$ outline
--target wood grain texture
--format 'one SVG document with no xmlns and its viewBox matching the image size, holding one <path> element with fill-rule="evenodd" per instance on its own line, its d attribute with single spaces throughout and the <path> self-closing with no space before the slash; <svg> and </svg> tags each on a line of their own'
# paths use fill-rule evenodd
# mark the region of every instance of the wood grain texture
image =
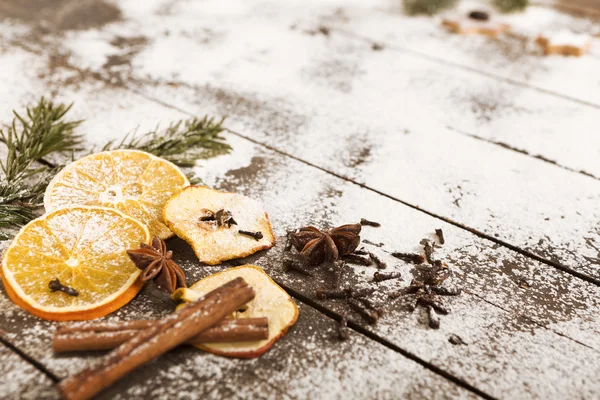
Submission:
<svg viewBox="0 0 600 400">
<path fill-rule="evenodd" d="M 434 229 L 442 227 L 448 241 L 439 253 L 450 265 L 454 275 L 450 282 L 454 286 L 462 287 L 471 293 L 447 301 L 452 313 L 442 318 L 442 328 L 438 331 L 429 330 L 418 311 L 413 313 L 406 310 L 407 300 L 387 302 L 386 293 L 411 282 L 411 266 L 387 258 L 390 268 L 403 274 L 402 282 L 385 282 L 375 301 L 386 302 L 384 319 L 373 330 L 378 336 L 498 397 L 526 393 L 533 398 L 565 394 L 571 389 L 588 395 L 598 384 L 592 374 L 595 362 L 588 355 L 599 351 L 597 313 L 599 294 L 597 287 L 547 266 L 530 260 L 374 193 L 234 136 L 228 138 L 235 150 L 233 154 L 201 163 L 196 171 L 208 185 L 249 195 L 263 203 L 280 238 L 278 247 L 247 260 L 261 266 L 282 283 L 312 298 L 316 289 L 323 286 L 331 278 L 324 272 L 312 281 L 281 269 L 281 254 L 285 230 L 312 223 L 322 227 L 357 221 L 361 216 L 384 223 L 383 228 L 365 228 L 363 238 L 386 244 L 385 250 L 418 251 L 421 237 L 434 238 Z M 82 100 L 86 107 L 90 137 L 114 134 L 127 126 L 130 113 L 149 123 L 157 123 L 160 117 L 172 120 L 183 116 L 175 110 L 159 111 L 164 107 L 121 89 L 87 92 L 79 88 L 78 94 L 89 93 Z M 199 267 L 190 248 L 181 241 L 171 241 L 180 262 L 191 283 L 208 273 L 219 271 L 222 267 Z M 143 295 L 130 306 L 138 309 L 134 315 L 124 309 L 116 314 L 122 318 L 151 318 L 146 312 L 155 312 L 155 303 Z M 350 268 L 346 277 L 346 283 L 366 285 L 371 281 L 374 268 Z M 96 111 L 95 104 L 106 104 L 108 96 L 117 99 L 119 106 L 106 112 Z M 457 334 L 470 344 L 464 348 L 454 346 L 447 342 L 449 334 Z M 59 361 L 49 355 L 39 355 L 44 364 L 55 365 Z M 324 305 L 333 310 L 350 312 L 333 301 Z M 521 289 L 518 285 L 523 278 L 531 284 L 529 289 Z M 123 126 L 111 126 L 117 120 L 123 121 Z M 555 375 L 566 375 L 565 379 L 553 380 Z M 31 327 L 29 322 L 23 324 L 25 331 Z"/>
<path fill-rule="evenodd" d="M 358 334 L 351 333 L 351 340 L 339 344 L 335 338 L 335 322 L 307 306 L 301 304 L 300 318 L 294 328 L 266 354 L 255 360 L 229 359 L 205 353 L 191 347 L 181 347 L 138 369 L 99 396 L 104 399 L 132 399 L 185 397 L 190 399 L 215 398 L 249 399 L 258 398 L 311 398 L 325 392 L 331 398 L 382 398 L 399 396 L 411 399 L 426 397 L 439 399 L 456 398 L 475 398 L 474 395 L 395 352 Z M 100 353 L 54 355 L 50 347 L 54 323 L 37 319 L 20 310 L 3 295 L 0 300 L 2 307 L 1 328 L 7 330 L 7 336 L 13 343 L 44 364 L 51 371 L 60 377 L 64 377 L 94 363 Z M 130 319 L 155 318 L 170 312 L 175 304 L 163 293 L 151 287 L 147 287 L 134 301 L 111 316 L 112 319 Z M 196 270 L 188 273 L 188 279 L 207 275 L 213 269 L 196 266 Z M 369 365 L 368 371 L 364 371 L 359 365 Z"/>
<path fill-rule="evenodd" d="M 600 233 L 598 181 L 467 136 L 472 133 L 488 139 L 504 134 L 544 155 L 570 153 L 559 161 L 570 168 L 598 168 L 592 161 L 598 146 L 590 131 L 563 139 L 573 119 L 585 127 L 597 120 L 598 110 L 568 100 L 398 51 L 373 51 L 368 41 L 333 30 L 326 35 L 314 31 L 323 23 L 353 26 L 385 12 L 368 10 L 364 21 L 351 12 L 347 22 L 335 15 L 339 3 L 291 3 L 287 10 L 268 2 L 233 2 L 226 7 L 215 1 L 156 3 L 123 2 L 116 18 L 102 2 L 86 2 L 106 11 L 108 17 L 92 25 L 103 29 L 76 28 L 49 11 L 41 17 L 53 22 L 49 34 L 14 10 L 12 20 L 0 22 L 0 58 L 10 73 L 0 75 L 0 118 L 7 122 L 11 110 L 47 93 L 62 101 L 75 101 L 74 117 L 88 119 L 82 127 L 92 148 L 137 129 L 142 132 L 190 114 L 229 114 L 228 128 L 373 188 L 484 231 L 596 278 L 598 274 Z M 411 266 L 388 258 L 390 269 L 402 272 L 403 280 L 382 283 L 375 300 L 384 304 L 385 316 L 376 327 L 366 327 L 382 341 L 400 348 L 496 397 L 593 397 L 600 389 L 596 354 L 600 351 L 599 288 L 335 176 L 236 136 L 227 135 L 235 150 L 232 155 L 200 163 L 196 172 L 208 185 L 249 195 L 265 204 L 280 240 L 276 249 L 249 258 L 285 285 L 309 298 L 331 279 L 323 270 L 312 280 L 281 270 L 284 231 L 307 224 L 333 226 L 366 217 L 383 223 L 383 228 L 364 228 L 363 238 L 384 243 L 386 251 L 420 251 L 419 241 L 442 227 L 448 243 L 438 253 L 448 262 L 453 275 L 449 285 L 465 288 L 466 294 L 446 301 L 452 313 L 441 318 L 441 330 L 430 330 L 419 311 L 407 311 L 409 300 L 388 301 L 386 294 L 411 282 Z M 304 306 L 297 327 L 265 357 L 244 363 L 181 349 L 139 370 L 132 379 L 117 386 L 105 396 L 127 398 L 173 395 L 184 389 L 200 397 L 313 397 L 322 393 L 369 398 L 368 386 L 355 376 L 368 364 L 366 381 L 381 389 L 376 395 L 438 398 L 471 396 L 461 389 L 393 351 L 359 335 L 343 345 L 332 340 L 334 324 L 312 309 Z M 62 377 L 78 370 L 93 357 L 56 357 L 51 354 L 49 325 L 25 314 L 2 296 L 2 329 L 9 330 L 9 337 Z M 111 317 L 122 319 L 157 317 L 171 310 L 172 304 L 149 287 L 136 300 Z M 169 241 L 191 282 L 224 267 L 199 267 L 190 249 L 180 240 Z M 351 267 L 343 278 L 346 285 L 369 285 L 375 268 Z M 392 26 L 393 15 L 381 19 L 392 43 L 407 32 Z M 352 313 L 337 302 L 321 302 L 327 311 Z M 447 57 L 457 57 L 463 43 L 451 38 Z M 539 122 L 535 131 L 511 130 L 529 122 L 533 115 Z M 450 334 L 459 334 L 469 345 L 455 347 L 447 341 Z M 414 28 L 415 39 L 430 35 L 421 19 Z M 560 72 L 556 62 L 544 60 L 547 77 Z M 542 133 L 553 139 L 539 148 Z M 521 280 L 529 282 L 529 288 L 519 288 Z M 482 60 L 476 68 L 490 67 Z M 492 101 L 477 107 L 480 99 Z"/>
<path fill-rule="evenodd" d="M 26 361 L 7 347 L 0 343 L 0 373 L 2 376 L 2 382 L 0 383 L 1 397 L 5 399 L 15 399 L 29 400 L 46 399 L 50 400 L 59 398 L 58 392 L 55 389 L 52 381 Z"/>
</svg>

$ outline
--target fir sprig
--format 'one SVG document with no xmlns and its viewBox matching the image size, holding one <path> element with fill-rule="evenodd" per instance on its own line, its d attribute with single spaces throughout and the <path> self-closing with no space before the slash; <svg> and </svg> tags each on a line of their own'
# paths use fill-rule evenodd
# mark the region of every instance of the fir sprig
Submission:
<svg viewBox="0 0 600 400">
<path fill-rule="evenodd" d="M 220 134 L 225 130 L 222 126 L 224 119 L 216 121 L 206 116 L 202 119 L 196 118 L 181 120 L 171 124 L 164 130 L 157 128 L 141 136 L 127 134 L 121 142 L 110 141 L 102 150 L 123 149 L 135 149 L 148 152 L 166 159 L 182 167 L 192 167 L 197 159 L 204 159 L 231 152 L 231 148 Z"/>
<path fill-rule="evenodd" d="M 453 7 L 459 0 L 403 0 L 403 7 L 406 14 L 411 15 L 417 15 L 422 14 L 429 15 L 433 15 L 443 10 Z"/>
<path fill-rule="evenodd" d="M 0 187 L 0 228 L 22 225 L 32 219 L 36 208 L 40 207 L 45 189 L 55 170 L 50 163 L 44 161 L 43 157 L 59 152 L 73 152 L 79 150 L 82 142 L 82 136 L 74 132 L 81 121 L 64 122 L 64 116 L 70 109 L 72 105 L 57 104 L 46 100 L 42 97 L 34 107 L 28 107 L 23 115 L 14 112 L 14 117 L 11 126 L 4 130 L 0 129 L 0 141 L 6 145 L 6 157 L 0 163 L 0 168 L 3 174 L 3 181 Z M 4 232 L 0 232 L 0 239 L 6 239 L 9 235 Z"/>
<path fill-rule="evenodd" d="M 16 113 L 11 126 L 4 130 L 0 129 L 0 141 L 6 145 L 6 157 L 0 161 L 0 168 L 4 176 L 0 191 L 0 228 L 9 228 L 23 225 L 35 217 L 36 212 L 42 205 L 43 195 L 50 180 L 63 166 L 56 166 L 46 161 L 45 157 L 57 153 L 72 153 L 82 150 L 83 137 L 74 131 L 83 121 L 68 122 L 63 119 L 73 105 L 55 104 L 42 98 L 34 107 L 28 107 L 23 115 Z M 192 167 L 197 159 L 213 157 L 217 155 L 229 153 L 231 149 L 222 136 L 224 119 L 218 120 L 206 117 L 179 121 L 162 130 L 157 128 L 141 136 L 127 135 L 121 142 L 111 141 L 102 150 L 127 149 L 135 149 L 145 151 L 169 160 L 182 167 Z M 0 240 L 11 238 L 9 233 L 0 230 Z M 198 180 L 190 179 L 193 183 Z"/>
</svg>

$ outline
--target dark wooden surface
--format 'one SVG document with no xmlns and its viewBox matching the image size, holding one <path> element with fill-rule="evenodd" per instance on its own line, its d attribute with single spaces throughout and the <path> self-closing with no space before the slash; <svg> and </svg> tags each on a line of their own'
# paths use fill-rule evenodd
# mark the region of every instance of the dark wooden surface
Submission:
<svg viewBox="0 0 600 400">
<path fill-rule="evenodd" d="M 74 103 L 74 116 L 87 119 L 83 125 L 89 149 L 137 129 L 141 132 L 190 115 L 227 115 L 228 139 L 234 150 L 230 155 L 199 162 L 194 171 L 210 187 L 242 193 L 259 200 L 269 214 L 279 240 L 276 247 L 243 260 L 260 266 L 295 296 L 301 310 L 299 322 L 273 349 L 257 360 L 232 360 L 183 347 L 140 369 L 101 396 L 105 398 L 319 398 L 597 398 L 599 391 L 600 311 L 600 140 L 595 128 L 600 118 L 598 38 L 590 55 L 581 58 L 543 57 L 531 41 L 532 34 L 547 28 L 596 29 L 597 14 L 541 5 L 511 18 L 516 34 L 495 40 L 448 35 L 434 18 L 403 16 L 397 1 L 355 2 L 184 1 L 122 2 L 47 0 L 36 5 L 11 0 L 0 4 L 0 118 L 8 123 L 13 108 L 20 108 L 43 94 Z M 281 269 L 285 230 L 309 224 L 325 227 L 358 221 L 362 216 L 383 223 L 381 228 L 364 227 L 362 237 L 383 247 L 366 246 L 388 261 L 388 269 L 402 273 L 402 280 L 372 284 L 374 267 L 350 267 L 343 276 L 344 285 L 378 287 L 373 299 L 384 307 L 384 316 L 374 327 L 336 301 L 317 301 L 313 293 L 331 280 L 326 270 L 311 278 Z M 54 323 L 39 320 L 13 305 L 3 291 L 0 297 L 0 325 L 7 341 L 29 357 L 28 362 L 5 346 L 0 353 L 3 374 L 13 378 L 0 384 L 7 398 L 57 398 L 50 376 L 60 379 L 94 362 L 98 354 L 54 356 L 49 346 Z M 414 267 L 388 256 L 390 251 L 420 251 L 421 238 L 435 239 L 434 230 L 442 227 L 448 242 L 437 251 L 453 271 L 447 286 L 463 288 L 463 295 L 445 300 L 451 314 L 442 317 L 440 330 L 429 329 L 421 310 L 409 311 L 409 299 L 389 300 L 386 294 L 410 283 Z M 171 300 L 150 286 L 110 319 L 156 318 L 174 309 Z M 228 266 L 200 266 L 185 242 L 175 238 L 169 242 L 190 283 Z M 335 340 L 335 318 L 347 313 L 355 324 L 348 342 Z M 468 345 L 453 346 L 447 338 L 458 334 Z M 461 8 L 480 7 L 480 3 L 463 2 Z"/>
</svg>

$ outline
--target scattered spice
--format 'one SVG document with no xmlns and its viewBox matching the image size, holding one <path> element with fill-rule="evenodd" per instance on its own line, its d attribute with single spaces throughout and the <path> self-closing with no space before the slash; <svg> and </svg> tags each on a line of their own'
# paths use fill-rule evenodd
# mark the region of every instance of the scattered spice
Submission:
<svg viewBox="0 0 600 400">
<path fill-rule="evenodd" d="M 360 225 L 364 226 L 379 227 L 381 226 L 381 224 L 377 222 L 368 220 L 364 218 L 361 218 L 360 221 Z"/>
<path fill-rule="evenodd" d="M 347 289 L 348 291 L 349 297 L 356 299 L 361 299 L 374 293 L 375 292 L 375 288 L 369 287 L 364 287 L 366 288 L 356 289 Z"/>
<path fill-rule="evenodd" d="M 387 264 L 382 260 L 375 254 L 371 252 L 368 253 L 368 254 L 371 261 L 376 265 L 378 269 L 383 269 L 387 268 Z"/>
<path fill-rule="evenodd" d="M 330 29 L 328 27 L 324 26 L 320 26 L 318 29 L 318 32 L 326 36 L 328 36 L 330 33 Z"/>
<path fill-rule="evenodd" d="M 528 281 L 524 279 L 521 279 L 519 282 L 519 287 L 525 289 L 526 289 L 530 287 L 530 285 Z"/>
<path fill-rule="evenodd" d="M 460 336 L 453 334 L 448 338 L 448 340 L 449 342 L 454 345 L 467 345 L 467 344 Z"/>
<path fill-rule="evenodd" d="M 257 241 L 261 240 L 263 237 L 263 235 L 261 231 L 254 232 L 242 230 L 238 230 L 238 233 L 244 235 L 249 236 L 253 238 Z"/>
<path fill-rule="evenodd" d="M 127 250 L 127 254 L 137 267 L 143 271 L 140 278 L 144 282 L 153 279 L 160 288 L 169 293 L 174 292 L 177 287 L 187 287 L 185 275 L 181 267 L 172 260 L 172 251 L 167 251 L 165 242 L 156 235 L 152 241 L 152 245 L 141 243 L 139 249 L 131 250 Z"/>
<path fill-rule="evenodd" d="M 290 235 L 293 247 L 303 255 L 309 264 L 314 265 L 320 264 L 325 261 L 334 262 L 340 257 L 354 252 L 360 243 L 360 238 L 361 224 L 350 224 L 337 227 L 327 231 L 322 231 L 312 226 L 304 227 L 295 232 Z"/>
<path fill-rule="evenodd" d="M 48 286 L 51 292 L 60 291 L 70 296 L 72 296 L 77 297 L 79 293 L 78 292 L 77 290 L 71 287 L 62 284 L 58 278 L 57 278 L 50 281 Z"/>
<path fill-rule="evenodd" d="M 363 243 L 371 245 L 377 247 L 383 247 L 384 245 L 384 243 L 375 243 L 371 241 L 367 240 L 369 239 L 365 239 L 364 238 Z"/>
<path fill-rule="evenodd" d="M 351 253 L 353 254 L 348 254 L 344 256 L 344 260 L 348 263 L 353 264 L 365 266 L 369 266 L 373 264 L 372 263 L 370 256 L 369 258 L 359 255 L 355 253 Z"/>
<path fill-rule="evenodd" d="M 338 339 L 342 341 L 346 341 L 349 337 L 348 322 L 346 315 L 342 315 L 340 320 L 338 324 Z"/>
<path fill-rule="evenodd" d="M 444 245 L 445 244 L 445 240 L 443 232 L 441 228 L 439 229 L 435 229 L 435 232 L 438 238 L 440 245 Z"/>
<path fill-rule="evenodd" d="M 285 270 L 290 271 L 294 271 L 310 277 L 314 277 L 313 273 L 303 267 L 303 265 L 299 262 L 295 260 L 288 258 L 287 258 L 283 260 L 283 266 Z"/>
<path fill-rule="evenodd" d="M 316 298 L 321 300 L 334 299 L 343 299 L 348 298 L 349 294 L 348 290 L 333 290 L 319 289 L 316 293 Z"/>
<path fill-rule="evenodd" d="M 441 286 L 449 276 L 449 272 L 437 264 L 429 267 L 421 268 L 417 269 L 417 274 L 409 286 L 389 294 L 390 298 L 397 298 L 404 295 L 414 294 L 416 299 L 415 308 L 419 306 L 423 307 L 427 310 L 429 319 L 429 326 L 434 329 L 438 329 L 440 324 L 438 314 L 448 314 L 449 310 L 443 303 L 439 296 L 455 296 L 461 293 L 461 289 L 455 290 L 446 288 Z"/>
<path fill-rule="evenodd" d="M 376 311 L 371 309 L 365 305 L 362 301 L 352 298 L 346 300 L 350 307 L 355 311 L 369 324 L 375 324 L 379 318 L 379 313 Z"/>
<path fill-rule="evenodd" d="M 377 271 L 374 275 L 374 280 L 375 282 L 379 282 L 388 280 L 397 279 L 401 278 L 401 273 L 384 273 Z"/>
<path fill-rule="evenodd" d="M 375 42 L 373 44 L 372 42 L 371 49 L 374 51 L 380 51 L 384 49 L 384 46 L 382 44 Z"/>
<path fill-rule="evenodd" d="M 472 11 L 468 14 L 469 18 L 480 21 L 485 21 L 489 20 L 489 15 L 488 13 L 483 11 L 479 11 L 475 10 L 476 11 Z"/>
<path fill-rule="evenodd" d="M 424 250 L 426 259 L 428 263 L 433 265 L 434 264 L 434 260 L 433 256 L 435 249 L 435 243 L 428 239 L 422 239 L 420 243 L 424 246 Z"/>
<path fill-rule="evenodd" d="M 394 252 L 390 254 L 396 258 L 400 259 L 407 262 L 413 263 L 418 265 L 424 263 L 426 258 L 419 254 L 413 253 Z"/>
<path fill-rule="evenodd" d="M 227 226 L 229 228 L 233 225 L 237 225 L 237 222 L 234 220 L 231 212 L 223 209 L 218 210 L 216 213 L 211 210 L 207 209 L 201 209 L 200 212 L 199 223 L 207 223 L 214 224 L 219 227 L 223 226 Z"/>
</svg>

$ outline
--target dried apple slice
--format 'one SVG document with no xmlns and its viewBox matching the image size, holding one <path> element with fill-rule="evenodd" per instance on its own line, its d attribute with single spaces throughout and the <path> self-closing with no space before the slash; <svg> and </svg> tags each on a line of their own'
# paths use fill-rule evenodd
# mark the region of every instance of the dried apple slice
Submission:
<svg viewBox="0 0 600 400">
<path fill-rule="evenodd" d="M 199 260 L 205 264 L 216 265 L 226 260 L 245 257 L 258 251 L 272 247 L 276 241 L 267 215 L 258 202 L 242 195 L 218 191 L 207 187 L 193 186 L 185 189 L 171 198 L 164 206 L 163 215 L 167 225 L 178 236 L 190 244 Z"/>
<path fill-rule="evenodd" d="M 259 356 L 271 348 L 274 343 L 285 334 L 290 327 L 295 323 L 298 317 L 298 308 L 290 296 L 267 275 L 261 268 L 251 265 L 246 265 L 225 270 L 207 277 L 197 282 L 189 288 L 181 288 L 175 291 L 172 296 L 174 300 L 182 300 L 187 303 L 194 301 L 203 295 L 229 281 L 241 276 L 254 290 L 256 294 L 255 298 L 244 306 L 244 308 L 234 313 L 233 318 L 244 318 L 267 317 L 269 325 L 269 336 L 265 340 L 241 342 L 209 343 L 194 345 L 198 348 L 219 355 L 241 358 L 253 358 Z"/>
</svg>

